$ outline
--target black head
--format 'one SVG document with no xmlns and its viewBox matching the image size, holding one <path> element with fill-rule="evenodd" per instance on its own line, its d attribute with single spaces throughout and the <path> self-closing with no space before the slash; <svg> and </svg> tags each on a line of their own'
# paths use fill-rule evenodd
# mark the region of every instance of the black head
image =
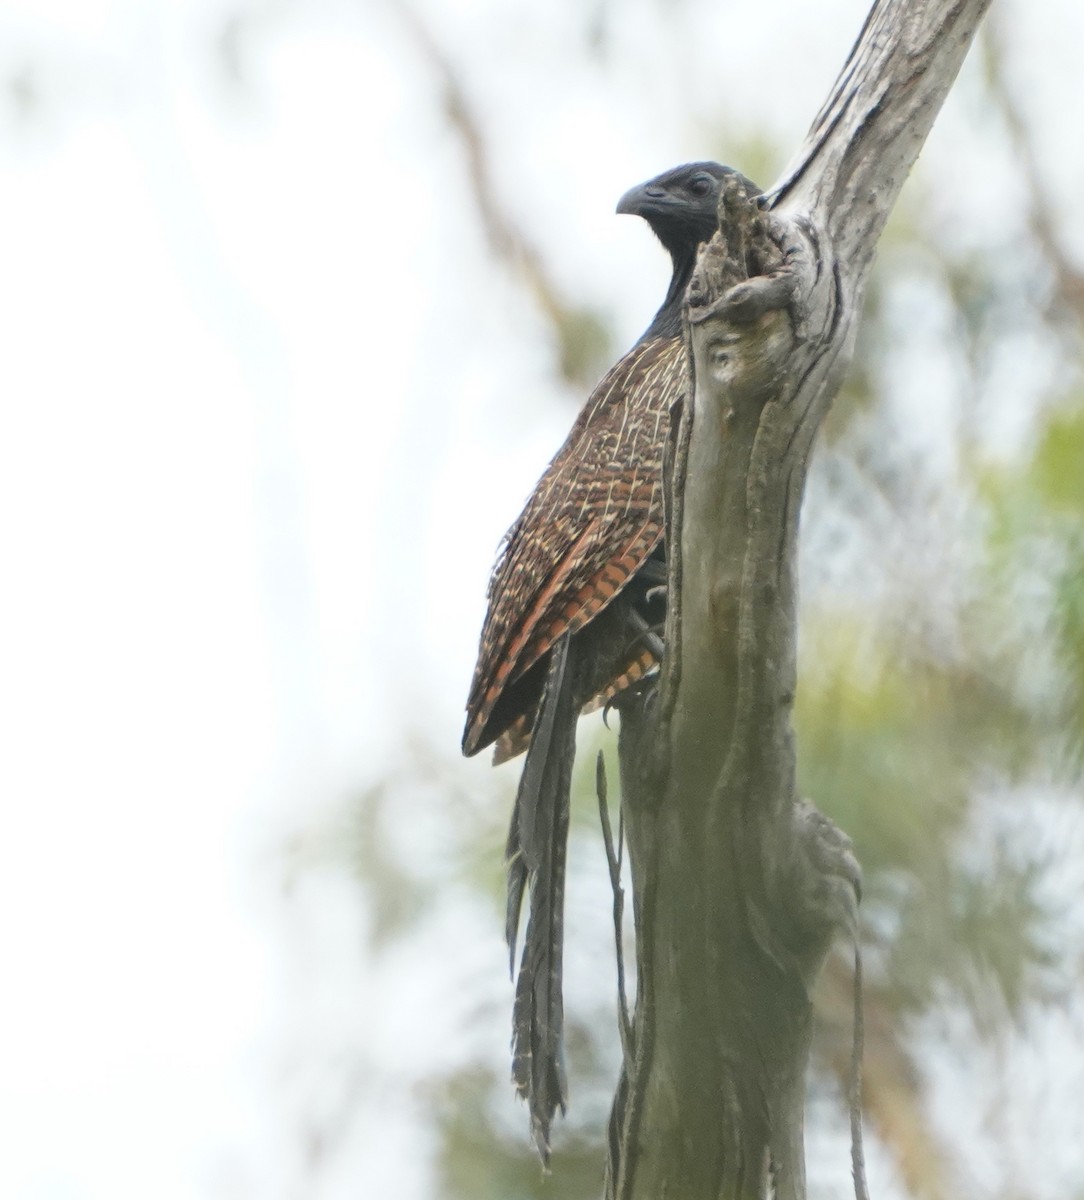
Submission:
<svg viewBox="0 0 1084 1200">
<path fill-rule="evenodd" d="M 760 192 L 757 187 L 731 168 L 711 161 L 687 164 L 670 170 L 626 192 L 617 205 L 617 213 L 637 215 L 645 219 L 672 255 L 693 253 L 700 243 L 709 240 L 716 230 L 719 195 L 723 180 L 729 176 L 738 176 L 754 194 Z"/>
<path fill-rule="evenodd" d="M 719 196 L 723 183 L 727 178 L 736 177 L 743 182 L 750 194 L 759 194 L 760 188 L 733 169 L 714 162 L 696 162 L 675 168 L 629 190 L 618 203 L 617 213 L 638 215 L 645 219 L 671 255 L 673 270 L 670 286 L 662 306 L 641 339 L 679 336 L 681 329 L 681 316 L 685 292 L 693 271 L 699 245 L 709 240 L 716 231 Z"/>
</svg>

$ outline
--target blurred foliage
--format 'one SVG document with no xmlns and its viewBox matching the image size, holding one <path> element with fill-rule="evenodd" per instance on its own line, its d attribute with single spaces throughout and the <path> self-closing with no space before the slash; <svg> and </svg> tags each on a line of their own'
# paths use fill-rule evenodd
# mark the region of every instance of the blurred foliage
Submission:
<svg viewBox="0 0 1084 1200">
<path fill-rule="evenodd" d="M 486 1076 L 459 1077 L 452 1081 L 441 1107 L 445 1114 L 440 1167 L 446 1195 L 472 1197 L 482 1200 L 515 1200 L 553 1195 L 552 1184 L 541 1171 L 536 1157 L 524 1153 L 522 1144 L 494 1138 L 491 1129 L 477 1121 L 476 1116 L 495 1086 L 505 1086 L 505 1082 Z M 580 1139 L 574 1135 L 563 1148 L 560 1171 L 561 1195 L 573 1200 L 598 1197 L 601 1189 L 599 1143 L 597 1138 Z"/>
<path fill-rule="evenodd" d="M 1075 771 L 1081 770 L 1084 745 L 1084 394 L 1065 399 L 1039 430 L 1033 454 L 1021 464 L 985 470 L 981 480 L 981 493 L 990 513 L 990 549 L 993 574 L 997 583 L 1005 587 L 1017 572 L 1026 571 L 1031 592 L 1040 591 L 1049 624 L 1052 660 L 1043 692 L 1046 721 L 1055 737 L 1064 739 L 1059 751 Z"/>
<path fill-rule="evenodd" d="M 538 1158 L 520 1131 L 519 1136 L 497 1132 L 492 1124 L 478 1118 L 493 1106 L 494 1097 L 508 1086 L 507 1079 L 482 1070 L 463 1073 L 447 1081 L 438 1100 L 442 1138 L 440 1158 L 441 1195 L 479 1200 L 524 1200 L 554 1195 L 553 1181 L 542 1172 Z M 600 1121 L 589 1124 L 574 1123 L 562 1140 L 559 1195 L 570 1200 L 594 1200 L 602 1190 L 602 1149 L 605 1133 Z M 569 1035 L 569 1053 L 583 1070 L 592 1057 L 591 1038 L 574 1028 Z M 610 1081 L 584 1070 L 588 1087 L 611 1089 Z"/>
</svg>

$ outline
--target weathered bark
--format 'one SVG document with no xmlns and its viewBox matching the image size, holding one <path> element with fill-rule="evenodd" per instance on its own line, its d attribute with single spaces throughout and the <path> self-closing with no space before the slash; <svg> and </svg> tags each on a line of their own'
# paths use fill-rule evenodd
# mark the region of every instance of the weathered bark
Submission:
<svg viewBox="0 0 1084 1200">
<path fill-rule="evenodd" d="M 797 794 L 791 714 L 795 685 L 797 531 L 808 460 L 818 427 L 837 387 L 877 237 L 956 74 L 988 0 L 879 0 L 795 163 L 770 194 L 772 212 L 761 212 L 731 185 L 721 201 L 721 235 L 702 253 L 688 309 L 692 408 L 674 422 L 668 539 L 670 569 L 667 659 L 658 690 L 622 707 L 620 750 L 623 802 L 633 876 L 637 950 L 637 1002 L 611 1122 L 606 1196 L 664 1200 L 800 1200 L 805 1196 L 803 1130 L 805 1078 L 811 1029 L 810 989 L 837 930 L 854 925 L 859 875 L 846 838 Z"/>
</svg>

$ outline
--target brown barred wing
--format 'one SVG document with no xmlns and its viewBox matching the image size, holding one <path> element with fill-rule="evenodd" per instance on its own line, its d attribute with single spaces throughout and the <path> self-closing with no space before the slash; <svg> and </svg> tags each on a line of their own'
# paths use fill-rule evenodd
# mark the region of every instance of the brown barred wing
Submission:
<svg viewBox="0 0 1084 1200">
<path fill-rule="evenodd" d="M 642 341 L 614 367 L 594 390 L 567 439 L 542 476 L 522 514 L 507 535 L 489 585 L 489 604 L 468 704 L 463 750 L 471 755 L 517 724 L 516 751 L 525 747 L 539 689 L 531 687 L 529 673 L 563 633 L 580 631 L 617 597 L 660 542 L 663 527 L 662 462 L 670 409 L 686 387 L 683 338 Z M 614 680 L 642 656 L 642 648 L 614 666 Z M 602 682 L 595 691 L 604 692 L 609 681 Z"/>
</svg>

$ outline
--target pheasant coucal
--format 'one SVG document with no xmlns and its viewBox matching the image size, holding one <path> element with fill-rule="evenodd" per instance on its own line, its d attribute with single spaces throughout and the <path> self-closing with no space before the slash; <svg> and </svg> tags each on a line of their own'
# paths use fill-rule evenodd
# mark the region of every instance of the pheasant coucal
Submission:
<svg viewBox="0 0 1084 1200">
<path fill-rule="evenodd" d="M 682 398 L 687 380 L 681 310 L 699 245 L 715 233 L 720 186 L 733 169 L 709 161 L 683 165 L 625 193 L 616 212 L 643 216 L 671 255 L 673 272 L 664 303 L 641 338 L 598 384 L 504 540 L 488 588 L 488 608 L 468 702 L 463 751 L 469 756 L 496 742 L 497 763 L 527 750 L 508 837 L 508 897 L 506 934 L 513 965 L 523 891 L 530 884 L 529 914 L 513 1012 L 513 1079 L 529 1106 L 536 1145 L 546 1161 L 552 1115 L 568 1101 L 563 1054 L 562 960 L 564 879 L 576 722 L 581 712 L 620 693 L 657 664 L 661 643 L 651 630 L 665 614 L 657 584 L 664 582 L 662 465 L 671 407 Z"/>
</svg>

